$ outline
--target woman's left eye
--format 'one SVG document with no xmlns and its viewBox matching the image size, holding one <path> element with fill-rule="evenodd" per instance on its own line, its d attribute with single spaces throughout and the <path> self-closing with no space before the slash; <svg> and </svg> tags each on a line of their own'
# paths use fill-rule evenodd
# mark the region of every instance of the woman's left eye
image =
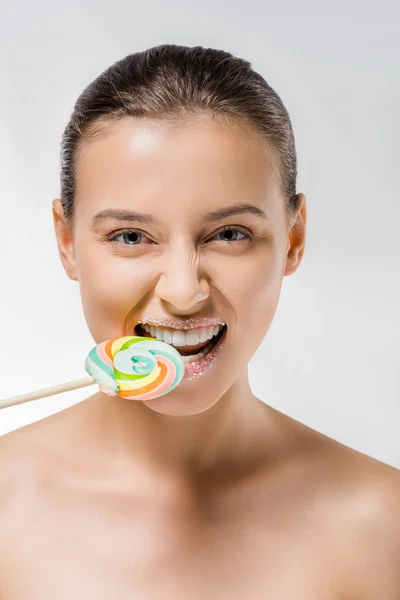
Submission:
<svg viewBox="0 0 400 600">
<path fill-rule="evenodd" d="M 250 239 L 251 237 L 249 233 L 246 233 L 239 229 L 231 227 L 228 227 L 223 230 L 217 232 L 216 236 L 218 235 L 222 235 L 229 234 L 227 239 L 223 239 L 222 241 L 230 242 L 233 241 L 240 241 L 244 239 Z M 236 239 L 234 233 L 238 233 L 244 237 L 238 239 L 236 236 Z M 232 233 L 233 231 L 233 235 L 232 237 Z"/>
</svg>

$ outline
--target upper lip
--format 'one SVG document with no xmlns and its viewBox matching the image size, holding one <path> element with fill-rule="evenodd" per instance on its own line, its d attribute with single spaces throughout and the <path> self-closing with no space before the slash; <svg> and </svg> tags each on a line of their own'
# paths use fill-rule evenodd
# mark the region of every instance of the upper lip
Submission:
<svg viewBox="0 0 400 600">
<path fill-rule="evenodd" d="M 223 320 L 217 317 L 200 317 L 185 319 L 176 319 L 169 317 L 163 317 L 149 316 L 138 320 L 136 324 L 144 324 L 162 327 L 166 327 L 176 329 L 178 330 L 191 329 L 198 327 L 207 327 L 227 324 Z"/>
</svg>

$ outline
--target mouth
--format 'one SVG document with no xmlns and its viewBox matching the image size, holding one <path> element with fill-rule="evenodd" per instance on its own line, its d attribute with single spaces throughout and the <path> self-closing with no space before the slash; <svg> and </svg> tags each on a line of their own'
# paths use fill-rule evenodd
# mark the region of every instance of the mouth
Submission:
<svg viewBox="0 0 400 600">
<path fill-rule="evenodd" d="M 227 325 L 225 324 L 216 335 L 215 335 L 208 341 L 194 345 L 188 345 L 180 346 L 170 343 L 181 355 L 184 363 L 188 363 L 197 361 L 203 358 L 213 350 L 221 340 L 225 337 L 227 329 Z M 134 334 L 142 337 L 146 337 L 156 339 L 150 332 L 145 330 L 141 324 L 135 326 Z"/>
</svg>

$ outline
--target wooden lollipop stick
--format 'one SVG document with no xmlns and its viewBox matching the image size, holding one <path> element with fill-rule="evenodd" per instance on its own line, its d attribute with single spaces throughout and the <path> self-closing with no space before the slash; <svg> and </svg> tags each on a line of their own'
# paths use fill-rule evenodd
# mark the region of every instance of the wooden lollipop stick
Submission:
<svg viewBox="0 0 400 600">
<path fill-rule="evenodd" d="M 15 405 L 50 396 L 87 386 L 95 384 L 95 380 L 91 377 L 88 377 L 79 379 L 43 389 L 4 399 L 0 399 L 0 409 Z"/>
</svg>

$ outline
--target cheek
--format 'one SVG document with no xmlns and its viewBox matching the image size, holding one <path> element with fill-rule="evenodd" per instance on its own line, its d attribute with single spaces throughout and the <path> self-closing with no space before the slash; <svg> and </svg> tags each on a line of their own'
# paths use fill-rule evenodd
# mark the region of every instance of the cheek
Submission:
<svg viewBox="0 0 400 600">
<path fill-rule="evenodd" d="M 282 286 L 284 262 L 284 258 L 281 252 L 263 247 L 264 252 L 259 254 L 256 260 L 249 261 L 248 265 L 236 263 L 230 274 L 231 284 L 231 297 L 236 314 L 238 331 L 249 335 L 249 339 L 257 344 L 261 343 L 267 332 L 276 311 Z"/>
<path fill-rule="evenodd" d="M 125 335 L 124 323 L 128 315 L 143 298 L 149 286 L 149 274 L 144 261 L 134 261 L 128 258 L 124 259 L 111 254 L 107 248 L 87 247 L 77 257 L 77 265 L 79 282 L 83 308 L 88 327 L 97 343 L 110 338 Z"/>
</svg>

